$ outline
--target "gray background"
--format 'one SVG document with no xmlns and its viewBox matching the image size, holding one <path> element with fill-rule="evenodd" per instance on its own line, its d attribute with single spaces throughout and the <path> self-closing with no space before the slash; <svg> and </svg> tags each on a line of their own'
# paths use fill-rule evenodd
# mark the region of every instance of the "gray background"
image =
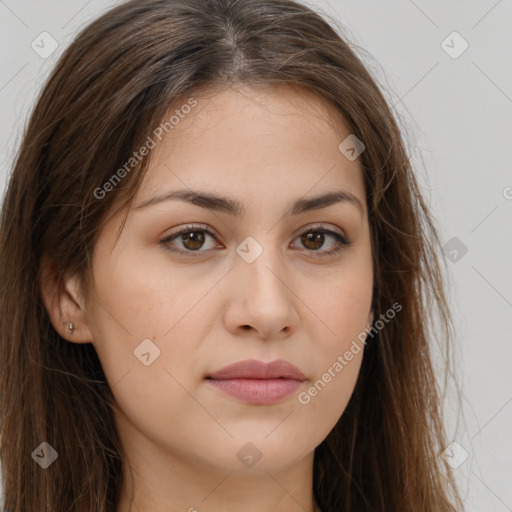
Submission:
<svg viewBox="0 0 512 512">
<path fill-rule="evenodd" d="M 419 175 L 426 198 L 437 220 L 449 257 L 450 299 L 455 317 L 457 376 L 462 386 L 463 411 L 458 413 L 454 388 L 449 393 L 447 404 L 447 424 L 450 440 L 460 444 L 449 454 L 458 466 L 456 470 L 468 512 L 512 512 L 512 443 L 510 433 L 512 422 L 512 380 L 510 366 L 512 355 L 512 171 L 512 0 L 458 1 L 395 0 L 385 2 L 353 0 L 318 0 L 307 3 L 333 16 L 345 27 L 346 33 L 377 78 L 402 121 L 410 154 Z M 3 191 L 15 150 L 28 113 L 47 75 L 58 57 L 80 28 L 116 2 L 105 0 L 54 0 L 30 1 L 0 0 L 0 149 L 2 158 L 0 187 Z M 55 52 L 43 59 L 31 46 L 45 30 L 60 44 Z M 460 56 L 465 40 L 469 46 Z"/>
</svg>

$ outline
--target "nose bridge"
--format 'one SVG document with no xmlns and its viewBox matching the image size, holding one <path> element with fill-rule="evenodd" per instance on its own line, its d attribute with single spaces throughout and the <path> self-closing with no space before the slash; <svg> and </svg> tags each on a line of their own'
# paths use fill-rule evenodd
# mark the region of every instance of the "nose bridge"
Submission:
<svg viewBox="0 0 512 512">
<path fill-rule="evenodd" d="M 266 337 L 270 337 L 284 329 L 293 327 L 298 320 L 293 303 L 293 298 L 286 268 L 280 249 L 276 244 L 272 235 L 255 238 L 247 237 L 237 248 L 238 257 L 235 263 L 233 278 L 238 282 L 235 286 L 238 315 L 238 325 L 250 325 Z"/>
<path fill-rule="evenodd" d="M 255 237 L 248 237 L 238 246 L 237 251 L 239 258 L 237 264 L 241 269 L 244 275 L 243 279 L 249 285 L 249 291 L 260 296 L 264 295 L 266 300 L 274 301 L 283 298 L 287 299 L 286 287 L 278 276 L 284 273 L 284 265 L 281 264 L 281 255 L 279 249 L 275 245 L 271 236 L 260 236 L 257 241 Z"/>
</svg>

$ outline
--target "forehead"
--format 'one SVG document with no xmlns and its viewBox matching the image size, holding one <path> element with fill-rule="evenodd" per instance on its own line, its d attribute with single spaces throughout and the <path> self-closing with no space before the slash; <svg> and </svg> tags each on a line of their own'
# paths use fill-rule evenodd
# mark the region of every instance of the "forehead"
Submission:
<svg viewBox="0 0 512 512">
<path fill-rule="evenodd" d="M 287 195 L 293 196 L 320 193 L 330 189 L 343 187 L 364 201 L 364 186 L 359 160 L 350 161 L 339 150 L 340 144 L 351 132 L 340 112 L 322 98 L 302 88 L 280 86 L 256 89 L 246 87 L 242 89 L 229 88 L 215 93 L 194 96 L 197 105 L 192 109 L 181 109 L 180 105 L 189 103 L 186 98 L 177 103 L 168 112 L 168 119 L 173 118 L 172 129 L 165 131 L 157 143 L 141 187 L 135 200 L 136 205 L 172 188 L 186 188 L 215 191 L 222 195 L 244 197 L 248 200 L 263 196 L 286 199 Z"/>
</svg>

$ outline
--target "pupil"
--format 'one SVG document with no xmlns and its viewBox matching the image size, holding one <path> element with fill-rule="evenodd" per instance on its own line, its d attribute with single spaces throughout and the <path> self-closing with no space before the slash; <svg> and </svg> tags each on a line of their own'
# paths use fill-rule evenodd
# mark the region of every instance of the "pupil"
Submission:
<svg viewBox="0 0 512 512">
<path fill-rule="evenodd" d="M 316 249 L 320 248 L 323 244 L 324 233 L 309 233 L 302 237 L 303 238 L 303 242 L 306 247 L 310 249 Z M 310 243 L 313 243 L 313 247 L 309 246 Z"/>
<path fill-rule="evenodd" d="M 204 233 L 199 231 L 197 232 L 190 232 L 182 235 L 182 240 L 186 248 L 194 250 L 201 248 L 204 242 Z M 191 242 L 187 244 L 187 240 L 190 240 Z"/>
</svg>

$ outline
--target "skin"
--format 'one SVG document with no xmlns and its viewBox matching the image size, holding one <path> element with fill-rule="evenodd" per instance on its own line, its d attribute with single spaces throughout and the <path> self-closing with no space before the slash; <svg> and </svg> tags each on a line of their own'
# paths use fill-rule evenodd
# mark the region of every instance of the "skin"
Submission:
<svg viewBox="0 0 512 512">
<path fill-rule="evenodd" d="M 300 403 L 297 397 L 319 379 L 372 321 L 371 307 L 373 272 L 365 190 L 359 159 L 350 162 L 337 148 L 350 133 L 341 115 L 322 99 L 305 90 L 282 86 L 262 89 L 232 88 L 206 96 L 196 96 L 199 105 L 166 135 L 151 154 L 151 162 L 119 240 L 114 243 L 123 215 L 112 216 L 102 229 L 93 253 L 94 286 L 87 301 L 76 277 L 67 277 L 63 292 L 48 283 L 43 294 L 54 327 L 71 343 L 93 342 L 118 405 L 115 418 L 132 473 L 126 468 L 122 499 L 117 511 L 262 512 L 301 512 L 314 510 L 312 487 L 314 451 L 339 420 L 354 389 L 362 358 L 362 350 L 307 404 Z M 263 361 L 283 359 L 297 366 L 308 378 L 296 392 L 273 405 L 251 405 L 217 391 L 204 379 L 208 374 L 231 363 L 253 358 Z M 174 199 L 138 209 L 134 206 L 177 187 L 212 192 L 241 202 L 247 211 L 241 218 Z M 205 224 L 215 237 L 201 231 L 205 238 L 201 256 L 171 253 L 161 241 L 180 227 L 193 223 Z M 342 189 L 360 200 L 362 209 L 347 201 L 295 215 L 284 216 L 293 200 Z M 337 246 L 335 238 L 327 234 L 318 247 L 299 236 L 318 224 L 348 238 L 352 243 L 337 254 L 321 256 Z M 152 340 L 161 354 L 147 367 L 133 353 L 144 339 Z M 246 262 L 235 250 L 250 235 L 264 250 L 252 263 Z M 263 456 L 253 467 L 246 467 L 236 455 L 250 441 Z M 178 238 L 167 245 L 183 251 L 199 245 Z M 77 326 L 71 335 L 65 327 L 69 321 Z"/>
</svg>

